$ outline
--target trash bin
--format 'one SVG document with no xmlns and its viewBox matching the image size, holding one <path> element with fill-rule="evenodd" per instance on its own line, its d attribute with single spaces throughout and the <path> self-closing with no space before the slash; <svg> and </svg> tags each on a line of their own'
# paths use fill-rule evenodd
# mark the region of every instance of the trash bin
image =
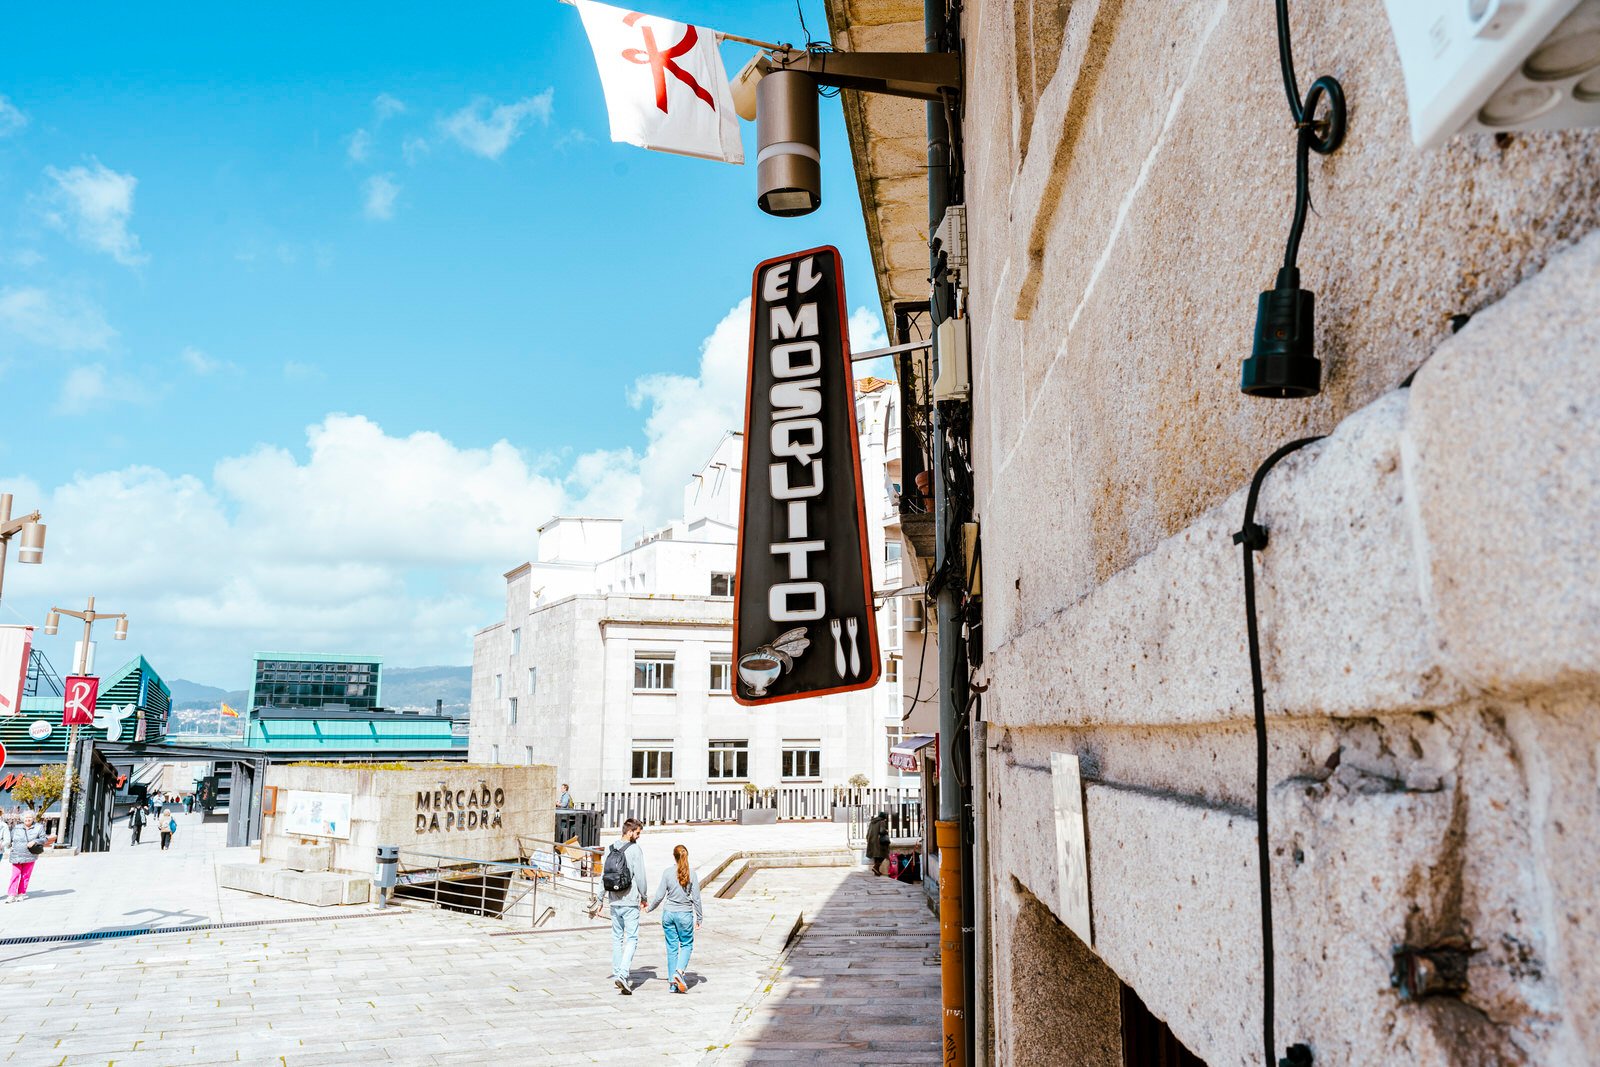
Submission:
<svg viewBox="0 0 1600 1067">
<path fill-rule="evenodd" d="M 599 847 L 599 810 L 592 808 L 577 808 L 573 809 L 556 809 L 556 839 L 562 843 L 576 837 L 580 845 L 586 847 Z"/>
<path fill-rule="evenodd" d="M 391 845 L 377 846 L 377 856 L 373 882 L 378 894 L 380 908 L 387 906 L 390 891 L 397 885 L 399 846 Z"/>
</svg>

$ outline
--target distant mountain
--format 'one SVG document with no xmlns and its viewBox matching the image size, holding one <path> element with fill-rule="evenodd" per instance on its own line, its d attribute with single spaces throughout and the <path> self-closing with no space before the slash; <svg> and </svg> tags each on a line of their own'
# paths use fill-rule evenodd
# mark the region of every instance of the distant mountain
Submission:
<svg viewBox="0 0 1600 1067">
<path fill-rule="evenodd" d="M 407 668 L 383 668 L 381 676 L 382 700 L 384 706 L 397 709 L 407 708 L 434 709 L 436 700 L 443 700 L 446 711 L 465 711 L 470 702 L 471 666 L 432 666 Z"/>
<path fill-rule="evenodd" d="M 248 694 L 246 690 L 231 691 L 179 678 L 170 680 L 168 684 L 171 691 L 173 706 L 180 709 L 213 709 L 224 701 L 236 709 L 243 710 Z"/>
<path fill-rule="evenodd" d="M 430 666 L 426 667 L 383 667 L 381 674 L 381 693 L 384 707 L 396 709 L 434 709 L 436 700 L 443 700 L 446 711 L 466 712 L 470 699 L 471 671 L 470 666 Z M 247 711 L 248 690 L 228 690 L 183 679 L 169 680 L 174 709 L 182 710 L 214 710 L 223 702 L 242 712 Z"/>
</svg>

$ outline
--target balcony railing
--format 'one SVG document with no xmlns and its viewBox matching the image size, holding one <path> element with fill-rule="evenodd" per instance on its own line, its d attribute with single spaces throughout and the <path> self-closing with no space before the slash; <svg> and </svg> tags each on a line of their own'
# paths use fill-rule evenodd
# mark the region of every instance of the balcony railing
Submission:
<svg viewBox="0 0 1600 1067">
<path fill-rule="evenodd" d="M 607 828 L 616 828 L 630 816 L 649 824 L 737 822 L 741 810 L 752 808 L 776 808 L 779 821 L 832 820 L 835 807 L 896 811 L 909 804 L 921 805 L 921 789 L 864 788 L 817 786 L 779 786 L 772 794 L 753 800 L 741 786 L 680 790 L 636 789 L 604 792 L 601 807 L 601 824 Z"/>
</svg>

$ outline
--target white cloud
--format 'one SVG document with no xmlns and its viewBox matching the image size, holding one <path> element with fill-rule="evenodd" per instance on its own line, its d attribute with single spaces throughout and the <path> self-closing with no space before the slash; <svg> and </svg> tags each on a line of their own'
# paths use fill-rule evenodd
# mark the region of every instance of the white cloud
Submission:
<svg viewBox="0 0 1600 1067">
<path fill-rule="evenodd" d="M 393 218 L 396 203 L 401 187 L 393 181 L 391 175 L 382 174 L 370 177 L 363 185 L 363 213 L 365 217 L 372 220 L 385 221 Z"/>
<path fill-rule="evenodd" d="M 5 137 L 19 132 L 29 124 L 29 118 L 4 95 L 0 93 L 0 137 Z"/>
<path fill-rule="evenodd" d="M 48 493 L 10 473 L 0 481 L 45 513 L 52 529 L 46 582 L 22 572 L 8 576 L 7 600 L 28 611 L 61 588 L 92 588 L 107 608 L 131 614 L 130 652 L 147 653 L 161 673 L 232 685 L 246 677 L 251 651 L 271 647 L 372 649 L 394 663 L 467 662 L 473 631 L 485 624 L 501 594 L 499 576 L 512 562 L 530 557 L 538 524 L 563 509 L 562 486 L 506 441 L 481 449 L 460 447 L 432 432 L 393 437 L 362 416 L 331 415 L 309 429 L 301 450 L 261 447 L 221 460 L 207 479 L 138 466 L 78 476 Z M 137 531 L 138 551 L 128 550 L 130 531 Z"/>
<path fill-rule="evenodd" d="M 644 413 L 644 447 L 596 450 L 580 455 L 565 471 L 502 440 L 486 448 L 463 447 L 433 432 L 393 436 L 364 416 L 333 414 L 307 429 L 304 447 L 242 447 L 201 478 L 137 466 L 79 476 L 47 493 L 20 476 L 0 471 L 0 482 L 43 511 L 51 525 L 49 568 L 18 568 L 8 577 L 7 602 L 40 616 L 59 588 L 91 588 L 107 607 L 132 616 L 128 653 L 144 652 L 162 673 L 231 686 L 247 681 L 251 652 L 271 647 L 371 649 L 393 664 L 467 662 L 472 634 L 502 611 L 503 571 L 535 554 L 537 527 L 554 514 L 582 512 L 618 515 L 649 526 L 677 513 L 683 483 L 742 416 L 749 313 L 748 299 L 735 306 L 704 339 L 695 375 L 651 374 L 636 380 L 630 394 Z M 871 347 L 874 316 L 861 310 L 850 317 L 856 344 Z M 40 646 L 59 664 L 70 654 L 70 639 Z M 128 531 L 138 531 L 138 551 L 128 551 Z M 316 368 L 292 363 L 299 373 L 318 375 Z"/>
<path fill-rule="evenodd" d="M 196 376 L 209 376 L 222 371 L 236 371 L 237 367 L 233 363 L 213 357 L 201 350 L 189 345 L 180 352 L 180 359 Z"/>
<path fill-rule="evenodd" d="M 347 154 L 349 159 L 355 162 L 365 162 L 369 158 L 372 147 L 372 136 L 366 129 L 358 129 L 349 137 L 347 145 Z"/>
<path fill-rule="evenodd" d="M 47 213 L 47 219 L 59 228 L 73 231 L 80 241 L 92 248 L 110 254 L 117 262 L 131 266 L 146 262 L 148 258 L 140 250 L 138 237 L 128 230 L 137 180 L 134 176 L 114 171 L 93 159 L 90 166 L 74 166 L 64 171 L 48 166 L 44 173 L 57 185 L 48 198 L 59 210 Z"/>
<path fill-rule="evenodd" d="M 56 412 L 64 414 L 84 414 L 105 404 L 112 396 L 105 367 L 101 363 L 73 368 L 68 374 L 64 381 L 56 406 Z"/>
<path fill-rule="evenodd" d="M 579 498 L 576 507 L 582 513 L 625 516 L 649 528 L 675 517 L 681 508 L 683 484 L 710 456 L 726 430 L 742 429 L 748 359 L 750 300 L 746 297 L 725 316 L 702 343 L 698 375 L 652 374 L 637 378 L 629 391 L 630 404 L 647 411 L 644 427 L 647 442 L 641 454 L 630 449 L 593 451 L 578 458 L 569 475 L 569 486 Z M 849 320 L 852 347 L 866 350 L 886 345 L 878 314 L 858 307 Z"/>
<path fill-rule="evenodd" d="M 45 348 L 62 351 L 92 351 L 106 349 L 116 334 L 96 306 L 79 297 L 57 295 L 39 287 L 10 287 L 0 290 L 0 331 Z"/>
<path fill-rule="evenodd" d="M 431 152 L 432 146 L 426 138 L 419 136 L 412 136 L 405 139 L 402 145 L 402 153 L 407 165 L 414 165 L 422 158 Z"/>
<path fill-rule="evenodd" d="M 373 109 L 378 122 L 382 123 L 388 119 L 406 112 L 407 108 L 405 103 L 387 92 L 377 94 L 373 102 Z"/>
<path fill-rule="evenodd" d="M 282 370 L 286 380 L 303 382 L 320 380 L 326 377 L 322 369 L 314 365 L 298 361 L 291 360 L 284 363 Z"/>
<path fill-rule="evenodd" d="M 498 159 L 521 134 L 524 124 L 533 119 L 547 125 L 552 113 L 553 87 L 514 103 L 497 105 L 487 97 L 477 97 L 468 105 L 444 119 L 441 124 L 442 132 L 471 152 L 488 159 Z"/>
</svg>

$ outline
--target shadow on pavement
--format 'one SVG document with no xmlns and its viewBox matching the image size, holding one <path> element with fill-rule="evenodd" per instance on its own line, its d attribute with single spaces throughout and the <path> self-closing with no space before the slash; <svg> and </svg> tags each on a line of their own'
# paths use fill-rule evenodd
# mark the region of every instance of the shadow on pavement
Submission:
<svg viewBox="0 0 1600 1067">
<path fill-rule="evenodd" d="M 857 868 L 807 921 L 765 996 L 753 1005 L 750 1016 L 727 1047 L 708 1056 L 706 1062 L 724 1065 L 781 1059 L 837 1065 L 940 1063 L 941 1015 L 938 924 L 919 885 L 905 884 Z"/>
</svg>

